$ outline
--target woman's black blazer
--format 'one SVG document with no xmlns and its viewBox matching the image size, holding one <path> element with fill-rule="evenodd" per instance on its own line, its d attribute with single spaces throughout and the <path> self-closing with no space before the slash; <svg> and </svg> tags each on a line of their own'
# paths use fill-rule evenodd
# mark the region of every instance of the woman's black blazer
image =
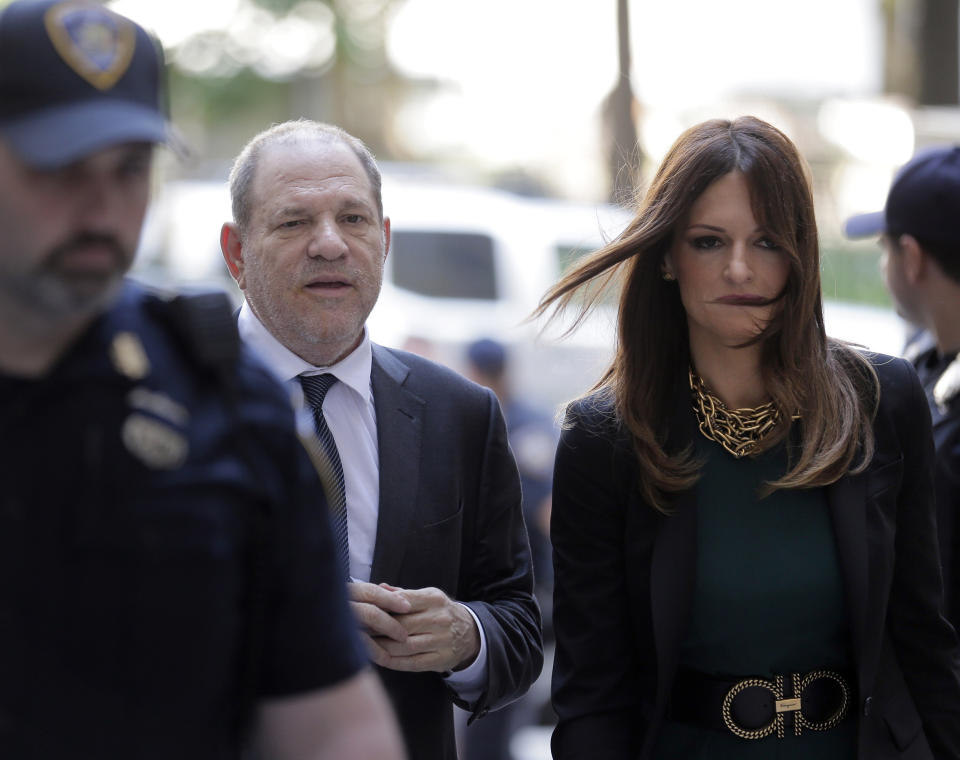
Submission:
<svg viewBox="0 0 960 760">
<path fill-rule="evenodd" d="M 649 757 L 664 717 L 689 616 L 696 565 L 696 503 L 692 490 L 679 495 L 667 517 L 642 501 L 630 441 L 616 420 L 611 402 L 596 394 L 571 405 L 557 454 L 551 527 L 555 568 L 554 625 L 557 643 L 552 690 L 558 721 L 552 740 L 554 758 L 599 760 Z M 942 592 L 931 481 L 932 445 L 929 410 L 914 369 L 904 360 L 871 354 L 881 385 L 880 406 L 874 423 L 875 455 L 865 472 L 844 477 L 826 488 L 847 602 L 857 680 L 859 759 L 957 760 L 960 756 L 960 658 L 956 635 L 942 614 Z M 687 392 L 678 392 L 668 449 L 678 450 L 698 435 Z"/>
</svg>

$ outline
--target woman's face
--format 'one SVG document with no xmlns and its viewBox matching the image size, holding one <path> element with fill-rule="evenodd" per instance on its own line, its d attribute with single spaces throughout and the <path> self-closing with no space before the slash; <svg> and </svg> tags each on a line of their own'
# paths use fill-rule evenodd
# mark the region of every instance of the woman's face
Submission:
<svg viewBox="0 0 960 760">
<path fill-rule="evenodd" d="M 765 302 L 777 297 L 785 287 L 790 269 L 789 257 L 757 223 L 752 212 L 748 183 L 740 172 L 732 172 L 713 182 L 692 205 L 687 219 L 681 222 L 664 263 L 664 270 L 676 278 L 682 302 L 687 315 L 692 350 L 710 345 L 732 347 L 748 341 L 761 331 L 780 308 L 779 302 L 771 304 Z"/>
</svg>

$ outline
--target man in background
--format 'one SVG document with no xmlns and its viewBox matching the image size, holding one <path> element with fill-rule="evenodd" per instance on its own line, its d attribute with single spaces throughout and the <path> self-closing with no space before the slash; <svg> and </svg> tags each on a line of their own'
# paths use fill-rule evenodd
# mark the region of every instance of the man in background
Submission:
<svg viewBox="0 0 960 760">
<path fill-rule="evenodd" d="M 549 525 L 552 502 L 553 465 L 557 443 L 557 434 L 552 420 L 533 403 L 514 392 L 507 347 L 499 341 L 485 337 L 472 341 L 466 348 L 466 376 L 481 385 L 488 387 L 496 394 L 504 414 L 509 442 L 517 462 L 521 482 L 523 510 L 530 541 L 535 574 L 535 592 L 546 621 L 550 621 L 553 581 L 552 553 L 549 535 Z M 538 724 L 549 701 L 548 678 L 542 678 L 523 698 L 490 715 L 485 721 L 477 721 L 464 728 L 462 743 L 464 760 L 512 760 L 511 741 L 518 730 L 525 726 Z M 551 650 L 552 638 L 549 623 L 545 622 L 544 629 L 545 646 Z"/>
<path fill-rule="evenodd" d="M 884 251 L 883 268 L 887 285 L 897 305 L 898 314 L 927 333 L 911 343 L 915 348 L 910 357 L 924 386 L 931 411 L 936 454 L 935 479 L 938 525 L 948 619 L 960 630 L 960 482 L 960 276 L 960 146 L 934 148 L 920 153 L 901 169 L 890 188 L 884 211 L 849 218 L 845 231 L 850 238 L 879 234 Z"/>
<path fill-rule="evenodd" d="M 400 740 L 382 690 L 366 664 L 337 574 L 322 488 L 297 437 L 285 391 L 241 348 L 224 295 L 164 300 L 126 281 L 147 205 L 153 146 L 171 138 L 161 104 L 163 67 L 158 46 L 139 26 L 93 2 L 17 0 L 0 12 L 0 481 L 0 757 L 93 759 L 238 759 L 251 738 L 263 760 L 401 758 Z"/>
<path fill-rule="evenodd" d="M 226 263 L 246 298 L 238 319 L 241 335 L 301 397 L 296 403 L 312 410 L 319 445 L 334 463 L 334 520 L 348 592 L 371 654 L 397 712 L 411 758 L 437 760 L 456 757 L 452 706 L 454 702 L 479 717 L 521 696 L 540 673 L 542 664 L 540 617 L 534 595 L 530 551 L 522 516 L 519 480 L 497 399 L 490 391 L 423 357 L 373 344 L 364 324 L 379 294 L 390 237 L 390 221 L 383 215 L 380 174 L 372 155 L 360 141 L 336 127 L 304 120 L 277 125 L 253 138 L 234 163 L 230 181 L 234 221 L 222 225 L 221 246 Z"/>
</svg>

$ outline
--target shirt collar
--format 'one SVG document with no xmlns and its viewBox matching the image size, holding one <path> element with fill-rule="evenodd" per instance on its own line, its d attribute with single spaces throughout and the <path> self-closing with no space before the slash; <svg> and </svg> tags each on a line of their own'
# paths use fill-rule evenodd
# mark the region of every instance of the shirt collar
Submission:
<svg viewBox="0 0 960 760">
<path fill-rule="evenodd" d="M 367 401 L 372 401 L 371 381 L 372 359 L 372 349 L 368 331 L 364 325 L 361 344 L 340 361 L 328 367 L 319 367 L 311 364 L 288 349 L 266 328 L 245 301 L 238 317 L 238 328 L 242 339 L 256 351 L 259 356 L 279 379 L 284 382 L 294 381 L 301 373 L 310 375 L 328 373 L 335 375 L 339 381 L 348 386 Z"/>
</svg>

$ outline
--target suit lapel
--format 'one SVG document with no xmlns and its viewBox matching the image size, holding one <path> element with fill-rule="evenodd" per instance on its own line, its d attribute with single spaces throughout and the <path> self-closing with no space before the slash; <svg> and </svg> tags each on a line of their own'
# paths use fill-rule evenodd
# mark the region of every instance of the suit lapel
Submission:
<svg viewBox="0 0 960 760">
<path fill-rule="evenodd" d="M 868 571 L 866 511 L 866 474 L 847 475 L 825 488 L 835 535 L 839 563 L 843 580 L 852 638 L 853 652 L 864 654 L 867 640 L 866 617 L 868 594 Z M 860 664 L 866 660 L 865 656 L 857 658 Z M 864 669 L 860 668 L 860 678 Z M 861 689 L 866 685 L 861 683 Z"/>
<path fill-rule="evenodd" d="M 378 437 L 379 469 L 379 503 L 377 531 L 371 570 L 371 582 L 399 583 L 398 576 L 405 550 L 410 542 L 404 538 L 413 531 L 419 476 L 424 401 L 403 387 L 410 370 L 399 358 L 380 345 L 373 344 L 372 384 Z"/>
</svg>

